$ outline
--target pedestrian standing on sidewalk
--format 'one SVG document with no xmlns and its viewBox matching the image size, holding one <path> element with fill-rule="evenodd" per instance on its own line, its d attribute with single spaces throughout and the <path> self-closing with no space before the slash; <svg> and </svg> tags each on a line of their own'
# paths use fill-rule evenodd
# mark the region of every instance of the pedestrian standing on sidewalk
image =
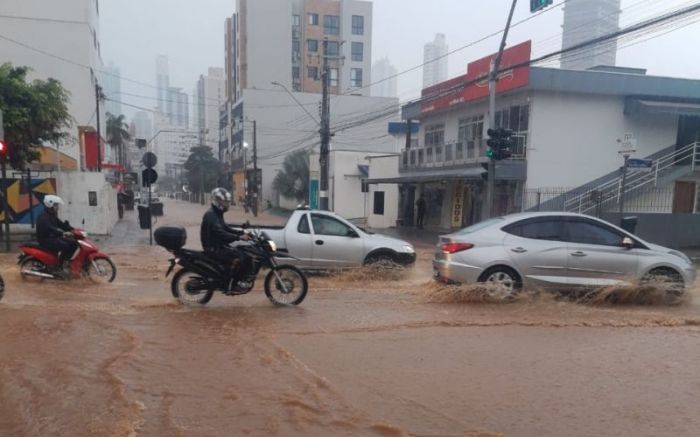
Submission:
<svg viewBox="0 0 700 437">
<path fill-rule="evenodd" d="M 416 203 L 417 209 L 417 228 L 419 229 L 423 229 L 424 227 L 424 221 L 426 209 L 426 203 L 422 195 L 421 195 Z"/>
</svg>

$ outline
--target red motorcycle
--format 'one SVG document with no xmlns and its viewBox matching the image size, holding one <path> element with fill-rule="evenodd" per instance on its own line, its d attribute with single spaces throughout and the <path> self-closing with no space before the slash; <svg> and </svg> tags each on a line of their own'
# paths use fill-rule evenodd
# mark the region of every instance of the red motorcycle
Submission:
<svg viewBox="0 0 700 437">
<path fill-rule="evenodd" d="M 87 233 L 76 228 L 71 233 L 73 238 L 78 242 L 79 248 L 69 263 L 70 276 L 66 277 L 61 268 L 58 255 L 34 243 L 27 244 L 20 246 L 21 253 L 18 260 L 21 275 L 23 279 L 65 279 L 86 277 L 96 282 L 112 282 L 116 276 L 116 267 L 109 257 L 100 251 L 93 241 L 87 240 Z"/>
</svg>

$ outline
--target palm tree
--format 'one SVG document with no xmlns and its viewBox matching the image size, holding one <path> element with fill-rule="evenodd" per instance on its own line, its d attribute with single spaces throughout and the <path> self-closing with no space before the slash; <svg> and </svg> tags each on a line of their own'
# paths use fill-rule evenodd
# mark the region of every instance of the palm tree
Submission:
<svg viewBox="0 0 700 437">
<path fill-rule="evenodd" d="M 198 146 L 191 148 L 191 153 L 184 165 L 186 172 L 186 176 L 191 193 L 199 193 L 200 200 L 203 201 L 205 192 L 214 189 L 217 185 L 221 168 L 221 165 L 214 155 L 211 147 L 205 146 Z"/>
<path fill-rule="evenodd" d="M 107 112 L 106 130 L 107 128 L 107 142 L 117 154 L 118 158 L 118 164 L 125 165 L 125 159 L 124 152 L 125 148 L 125 143 L 131 139 L 131 137 L 128 131 L 128 125 L 126 124 L 124 115 L 115 116 L 115 115 Z"/>
<path fill-rule="evenodd" d="M 308 199 L 309 185 L 309 157 L 307 151 L 301 150 L 288 154 L 283 163 L 282 169 L 276 176 L 273 182 L 273 188 L 279 192 L 283 197 L 300 201 L 305 201 Z"/>
</svg>

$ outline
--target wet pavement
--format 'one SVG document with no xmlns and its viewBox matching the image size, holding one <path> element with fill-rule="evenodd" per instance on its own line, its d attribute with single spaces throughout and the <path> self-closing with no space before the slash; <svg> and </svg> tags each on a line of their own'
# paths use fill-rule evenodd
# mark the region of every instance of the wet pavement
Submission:
<svg viewBox="0 0 700 437">
<path fill-rule="evenodd" d="M 86 282 L 26 284 L 21 281 L 12 256 L 0 256 L 7 291 L 0 309 L 0 435 L 143 436 L 324 436 L 328 435 L 429 436 L 697 436 L 700 423 L 700 293 L 693 289 L 685 303 L 675 306 L 595 306 L 555 299 L 549 296 L 531 296 L 512 303 L 481 303 L 469 297 L 470 289 L 445 289 L 430 282 L 430 248 L 420 249 L 416 269 L 403 273 L 362 270 L 311 277 L 309 296 L 298 309 L 271 306 L 258 284 L 254 294 L 233 298 L 217 295 L 207 307 L 184 307 L 174 301 L 164 276 L 168 255 L 162 248 L 147 246 L 148 236 L 128 214 L 111 237 L 99 243 L 113 257 L 119 270 L 116 283 L 99 287 Z M 191 247 L 198 247 L 197 227 L 203 207 L 169 202 L 159 224 L 182 224 L 188 228 Z M 276 224 L 285 219 L 264 215 L 254 222 Z M 245 216 L 239 211 L 229 213 L 228 221 L 241 222 Z"/>
</svg>

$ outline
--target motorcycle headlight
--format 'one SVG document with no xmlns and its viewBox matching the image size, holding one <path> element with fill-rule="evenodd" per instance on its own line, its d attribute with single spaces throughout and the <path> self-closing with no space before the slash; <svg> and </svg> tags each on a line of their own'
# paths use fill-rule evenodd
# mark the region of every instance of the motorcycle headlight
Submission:
<svg viewBox="0 0 700 437">
<path fill-rule="evenodd" d="M 272 252 L 276 252 L 277 250 L 277 246 L 275 242 L 271 240 L 268 240 L 267 243 L 268 244 L 271 251 Z"/>
</svg>

